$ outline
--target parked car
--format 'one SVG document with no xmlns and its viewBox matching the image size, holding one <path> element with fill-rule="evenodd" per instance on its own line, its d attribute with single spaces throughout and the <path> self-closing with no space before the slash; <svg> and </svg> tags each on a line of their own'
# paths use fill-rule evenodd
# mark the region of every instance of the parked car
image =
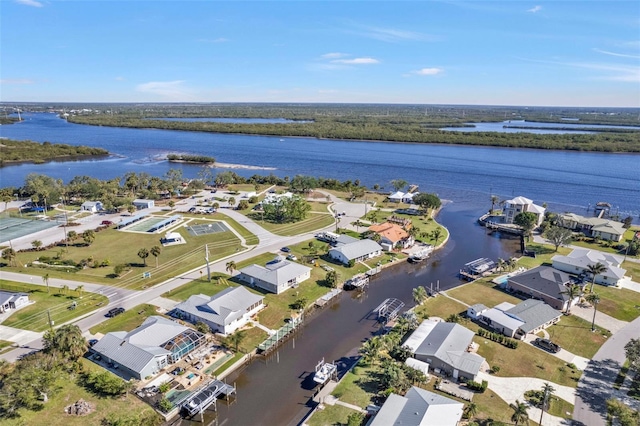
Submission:
<svg viewBox="0 0 640 426">
<path fill-rule="evenodd" d="M 561 347 L 547 339 L 540 338 L 536 338 L 533 342 L 533 344 L 541 348 L 550 352 L 555 353 L 559 352 L 561 349 Z"/>
<path fill-rule="evenodd" d="M 110 318 L 113 317 L 125 312 L 125 309 L 122 307 L 117 307 L 119 308 L 114 308 L 107 312 L 106 316 Z"/>
<path fill-rule="evenodd" d="M 289 254 L 286 258 L 287 260 L 296 261 L 297 259 L 297 257 L 293 254 Z"/>
<path fill-rule="evenodd" d="M 101 225 L 109 226 L 113 224 L 113 222 L 109 220 L 103 220 L 101 223 Z"/>
<path fill-rule="evenodd" d="M 188 209 L 189 214 L 190 213 L 192 213 L 196 212 L 197 208 L 196 210 L 196 207 L 192 207 Z"/>
<path fill-rule="evenodd" d="M 90 339 L 88 342 L 89 346 L 91 347 L 95 345 L 98 341 L 98 339 Z"/>
<path fill-rule="evenodd" d="M 292 250 L 288 247 L 282 247 L 281 250 L 283 252 L 288 253 Z"/>
</svg>

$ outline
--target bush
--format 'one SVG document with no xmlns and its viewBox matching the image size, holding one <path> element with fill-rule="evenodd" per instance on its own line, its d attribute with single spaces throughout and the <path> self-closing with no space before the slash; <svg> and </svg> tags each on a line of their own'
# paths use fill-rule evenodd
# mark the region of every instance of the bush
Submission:
<svg viewBox="0 0 640 426">
<path fill-rule="evenodd" d="M 501 369 L 500 366 L 496 365 L 493 365 L 490 370 L 491 373 L 494 374 L 498 373 Z"/>
<path fill-rule="evenodd" d="M 171 411 L 173 408 L 173 404 L 166 398 L 162 398 L 158 403 L 158 408 L 165 413 Z"/>
<path fill-rule="evenodd" d="M 83 376 L 85 384 L 97 393 L 108 396 L 117 396 L 123 394 L 127 387 L 127 383 L 123 380 L 107 371 L 101 372 L 91 372 Z"/>
<path fill-rule="evenodd" d="M 473 391 L 482 393 L 485 392 L 488 386 L 488 382 L 484 379 L 481 383 L 473 381 L 467 381 L 467 384 L 466 382 L 468 388 Z"/>
</svg>

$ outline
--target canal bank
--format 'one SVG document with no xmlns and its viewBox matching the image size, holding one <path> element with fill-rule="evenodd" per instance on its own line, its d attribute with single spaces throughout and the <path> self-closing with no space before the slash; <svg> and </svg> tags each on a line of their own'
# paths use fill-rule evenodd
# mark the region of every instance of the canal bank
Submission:
<svg viewBox="0 0 640 426">
<path fill-rule="evenodd" d="M 510 239 L 501 239 L 494 235 L 487 235 L 485 229 L 475 222 L 483 207 L 453 204 L 447 205 L 437 219 L 450 230 L 450 239 L 446 246 L 436 252 L 426 261 L 419 264 L 399 262 L 372 278 L 367 292 L 344 292 L 333 302 L 310 317 L 301 329 L 268 357 L 254 357 L 250 363 L 226 377 L 226 382 L 237 386 L 237 399 L 231 404 L 218 403 L 217 424 L 250 426 L 255 425 L 294 425 L 299 423 L 314 405 L 312 398 L 317 389 L 312 379 L 314 367 L 320 359 L 339 360 L 339 364 L 351 364 L 357 355 L 357 350 L 364 340 L 378 332 L 379 325 L 371 311 L 388 298 L 402 299 L 407 308 L 413 306 L 412 291 L 416 286 L 429 286 L 438 282 L 442 291 L 463 284 L 456 275 L 460 266 L 477 257 L 508 258 L 516 253 L 519 241 Z M 205 424 L 212 423 L 216 417 L 212 412 L 205 416 Z M 183 424 L 199 424 L 203 423 L 183 421 Z"/>
</svg>

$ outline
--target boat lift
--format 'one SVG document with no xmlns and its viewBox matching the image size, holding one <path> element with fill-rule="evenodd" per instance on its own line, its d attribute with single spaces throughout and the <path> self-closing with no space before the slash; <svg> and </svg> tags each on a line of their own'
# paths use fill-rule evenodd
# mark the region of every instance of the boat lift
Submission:
<svg viewBox="0 0 640 426">
<path fill-rule="evenodd" d="M 379 305 L 373 312 L 377 314 L 377 320 L 382 323 L 386 324 L 393 320 L 397 317 L 401 310 L 406 304 L 398 299 L 392 298 L 388 298 Z"/>
<path fill-rule="evenodd" d="M 202 415 L 203 413 L 209 406 L 214 405 L 214 409 L 216 409 L 216 402 L 218 397 L 223 394 L 226 396 L 236 392 L 236 388 L 219 380 L 212 380 L 189 395 L 181 404 L 181 408 L 185 410 L 190 417 L 198 414 Z"/>
</svg>

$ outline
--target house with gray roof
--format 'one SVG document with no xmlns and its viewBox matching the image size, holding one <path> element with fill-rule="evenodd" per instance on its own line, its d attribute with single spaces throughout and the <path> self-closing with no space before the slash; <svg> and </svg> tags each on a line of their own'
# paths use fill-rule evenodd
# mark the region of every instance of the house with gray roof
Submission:
<svg viewBox="0 0 640 426">
<path fill-rule="evenodd" d="M 247 324 L 251 317 L 265 307 L 263 301 L 264 297 L 251 292 L 242 286 L 228 288 L 212 296 L 207 296 L 203 294 L 193 295 L 184 302 L 177 305 L 172 314 L 193 323 L 202 322 L 208 325 L 212 331 L 228 335 Z"/>
<path fill-rule="evenodd" d="M 564 293 L 571 282 L 571 278 L 569 274 L 550 266 L 540 266 L 517 275 L 511 276 L 507 280 L 502 286 L 507 291 L 520 293 L 530 298 L 540 299 L 553 308 L 564 312 L 569 307 L 569 297 Z M 571 303 L 577 302 L 578 297 Z"/>
<path fill-rule="evenodd" d="M 544 218 L 545 208 L 541 206 L 534 204 L 533 201 L 522 196 L 518 196 L 510 200 L 506 200 L 503 210 L 504 219 L 504 223 L 513 224 L 516 216 L 521 213 L 527 212 L 532 213 L 536 216 L 537 220 L 536 226 L 539 226 L 542 222 Z"/>
<path fill-rule="evenodd" d="M 4 291 L 0 290 L 0 313 L 4 313 L 8 311 L 17 309 L 30 303 L 29 297 L 27 293 L 18 292 L 14 292 Z"/>
<path fill-rule="evenodd" d="M 104 209 L 101 201 L 85 201 L 81 206 L 81 211 L 85 211 L 93 213 L 96 213 Z"/>
<path fill-rule="evenodd" d="M 598 238 L 609 241 L 621 241 L 626 230 L 623 226 L 623 223 L 599 217 L 587 217 L 572 213 L 559 214 L 557 220 L 558 225 L 572 230 L 584 233 L 587 236 Z"/>
<path fill-rule="evenodd" d="M 293 287 L 297 287 L 302 282 L 310 278 L 311 268 L 305 266 L 297 263 L 285 260 L 280 257 L 278 257 L 264 266 L 255 264 L 245 267 L 239 271 L 238 279 L 254 287 L 258 287 L 275 294 L 279 294 Z"/>
<path fill-rule="evenodd" d="M 370 239 L 365 239 L 361 240 L 357 240 L 343 244 L 338 244 L 333 248 L 329 250 L 328 255 L 334 260 L 343 264 L 347 265 L 352 261 L 356 262 L 358 261 L 370 259 L 381 255 L 383 248 L 376 242 Z"/>
<path fill-rule="evenodd" d="M 91 352 L 98 354 L 106 362 L 127 377 L 133 377 L 140 380 L 156 374 L 171 364 L 175 363 L 206 343 L 204 335 L 192 329 L 160 316 L 150 316 L 137 328 L 129 332 L 123 331 L 108 333 L 91 348 Z"/>
<path fill-rule="evenodd" d="M 429 425 L 446 426 L 456 426 L 461 419 L 463 414 L 464 404 L 450 398 L 416 387 L 411 387 L 404 396 L 391 393 L 379 411 L 369 424 L 369 426 L 390 426 L 394 425 L 411 426 L 425 426 Z"/>
<path fill-rule="evenodd" d="M 463 378 L 474 381 L 485 359 L 477 354 L 468 352 L 474 336 L 474 332 L 458 324 L 432 320 L 424 320 L 403 344 L 409 347 L 414 357 L 429 364 L 431 369 L 437 374 L 451 376 L 455 379 Z"/>
<path fill-rule="evenodd" d="M 528 299 L 516 305 L 506 302 L 504 302 L 489 310 L 482 312 L 479 316 L 478 320 L 486 324 L 495 330 L 509 337 L 520 339 L 530 333 L 534 334 L 556 323 L 560 320 L 562 313 L 548 305 L 541 300 Z"/>
<path fill-rule="evenodd" d="M 619 287 L 621 283 L 625 278 L 626 270 L 620 267 L 623 261 L 623 257 L 621 256 L 589 249 L 578 248 L 573 250 L 568 256 L 556 255 L 552 257 L 552 266 L 557 269 L 565 272 L 591 278 L 587 267 L 600 263 L 606 266 L 607 270 L 595 277 L 595 283 L 607 286 L 614 286 Z"/>
</svg>

